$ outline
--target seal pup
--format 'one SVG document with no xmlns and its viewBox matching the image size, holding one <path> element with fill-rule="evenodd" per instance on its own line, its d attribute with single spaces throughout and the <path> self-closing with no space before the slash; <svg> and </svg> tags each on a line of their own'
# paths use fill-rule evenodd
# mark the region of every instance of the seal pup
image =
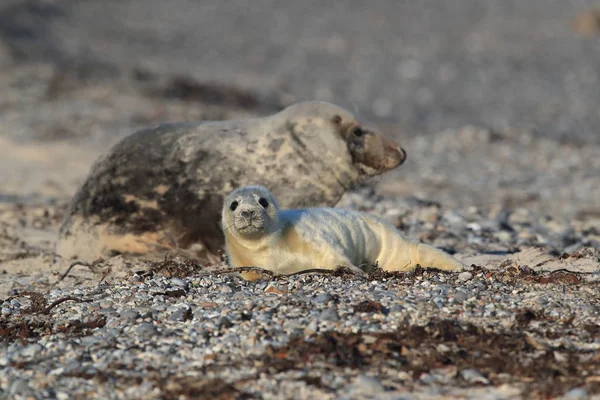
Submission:
<svg viewBox="0 0 600 400">
<path fill-rule="evenodd" d="M 327 102 L 311 101 L 294 104 L 272 116 L 242 120 L 161 124 L 135 133 L 125 138 L 94 163 L 87 178 L 73 198 L 60 229 L 56 250 L 59 255 L 89 260 L 121 254 L 142 255 L 150 259 L 163 258 L 166 252 L 179 251 L 191 258 L 205 260 L 216 254 L 224 245 L 220 225 L 220 215 L 223 198 L 234 188 L 252 183 L 259 183 L 270 187 L 284 207 L 334 206 L 347 189 L 366 179 L 397 167 L 406 159 L 404 150 L 378 133 L 362 126 L 350 112 Z"/>
<path fill-rule="evenodd" d="M 464 265 L 448 254 L 432 246 L 407 239 L 390 223 L 372 215 L 343 209 L 319 208 L 280 210 L 274 196 L 265 187 L 256 185 L 236 189 L 226 197 L 222 211 L 222 227 L 226 244 L 226 253 L 231 267 L 256 267 L 282 274 L 289 274 L 311 269 L 334 269 L 338 267 L 345 267 L 358 274 L 364 273 L 360 265 L 377 265 L 385 271 L 408 271 L 419 265 L 424 268 L 433 268 L 450 271 L 461 271 Z"/>
</svg>

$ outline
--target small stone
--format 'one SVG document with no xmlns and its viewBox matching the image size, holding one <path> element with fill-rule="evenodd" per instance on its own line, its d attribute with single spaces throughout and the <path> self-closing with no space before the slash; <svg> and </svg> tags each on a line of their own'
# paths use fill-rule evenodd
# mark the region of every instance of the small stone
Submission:
<svg viewBox="0 0 600 400">
<path fill-rule="evenodd" d="M 327 321 L 336 322 L 340 319 L 338 314 L 335 310 L 329 309 L 325 309 L 327 310 L 323 310 L 319 316 L 319 320 L 323 321 Z"/>
<path fill-rule="evenodd" d="M 221 317 L 221 318 L 218 323 L 218 327 L 221 329 L 225 328 L 225 329 L 229 328 L 233 326 L 233 323 L 226 317 Z"/>
<path fill-rule="evenodd" d="M 98 337 L 94 336 L 88 336 L 81 338 L 81 345 L 85 346 L 86 347 L 90 347 L 102 342 L 102 339 Z"/>
<path fill-rule="evenodd" d="M 369 335 L 364 335 L 362 339 L 363 339 L 363 343 L 367 344 L 372 344 L 378 341 L 377 337 Z"/>
<path fill-rule="evenodd" d="M 73 361 L 68 362 L 66 366 L 64 368 L 64 372 L 70 373 L 76 371 L 80 370 L 82 365 L 81 364 L 80 362 L 76 360 L 71 360 Z"/>
<path fill-rule="evenodd" d="M 68 400 L 70 399 L 70 395 L 64 392 L 56 392 L 56 396 L 57 400 Z"/>
<path fill-rule="evenodd" d="M 373 377 L 365 375 L 358 375 L 351 386 L 350 391 L 354 396 L 358 395 L 367 396 L 371 396 L 385 391 L 384 387 L 379 380 Z"/>
<path fill-rule="evenodd" d="M 152 317 L 152 310 L 149 308 L 141 307 L 143 308 L 138 308 L 137 311 L 139 313 L 139 317 L 143 319 Z"/>
<path fill-rule="evenodd" d="M 304 333 L 305 335 L 309 335 L 317 332 L 318 329 L 317 322 L 316 320 L 312 320 L 307 326 L 304 330 Z"/>
<path fill-rule="evenodd" d="M 568 391 L 568 392 L 564 394 L 564 398 L 567 399 L 580 399 L 587 398 L 588 394 L 586 390 L 582 388 L 573 388 Z"/>
<path fill-rule="evenodd" d="M 271 293 L 281 295 L 287 292 L 285 291 L 283 291 L 276 287 L 275 285 L 269 284 L 264 290 L 265 293 Z"/>
<path fill-rule="evenodd" d="M 115 338 L 120 337 L 121 333 L 122 335 L 123 328 L 119 327 L 115 328 L 111 328 L 106 331 L 105 337 L 110 338 Z"/>
<path fill-rule="evenodd" d="M 322 293 L 314 298 L 313 301 L 313 302 L 318 303 L 327 303 L 334 300 L 334 298 L 331 294 L 327 293 Z"/>
<path fill-rule="evenodd" d="M 472 279 L 473 276 L 472 273 L 468 272 L 461 272 L 458 276 L 458 280 L 464 282 L 468 281 L 468 280 Z"/>
<path fill-rule="evenodd" d="M 442 343 L 441 343 L 437 345 L 436 350 L 441 353 L 444 353 L 450 351 L 450 348 L 446 345 Z"/>
<path fill-rule="evenodd" d="M 28 358 L 32 358 L 39 354 L 42 351 L 43 347 L 39 344 L 31 344 L 23 349 L 21 352 L 21 355 Z"/>
<path fill-rule="evenodd" d="M 468 226 L 467 227 L 473 231 L 478 232 L 482 230 L 482 228 L 481 224 L 477 223 L 470 223 L 466 225 Z"/>
<path fill-rule="evenodd" d="M 447 211 L 443 216 L 443 217 L 449 224 L 453 225 L 460 226 L 464 225 L 465 221 L 464 217 L 460 216 L 460 215 L 453 211 Z"/>
<path fill-rule="evenodd" d="M 20 395 L 24 396 L 28 394 L 31 390 L 26 380 L 18 379 L 13 382 L 9 389 L 9 394 L 14 396 L 16 395 Z"/>
<path fill-rule="evenodd" d="M 205 319 L 206 317 L 207 310 L 202 307 L 198 307 L 194 310 L 193 314 L 193 318 L 201 321 Z"/>
<path fill-rule="evenodd" d="M 172 285 L 177 287 L 186 288 L 188 285 L 188 283 L 180 278 L 175 277 L 171 279 L 171 283 Z"/>
<path fill-rule="evenodd" d="M 122 312 L 121 311 L 120 316 L 123 320 L 124 319 L 133 321 L 137 319 L 140 315 L 138 311 L 134 310 L 126 310 Z"/>
<path fill-rule="evenodd" d="M 510 242 L 512 238 L 512 234 L 510 232 L 506 231 L 501 231 L 495 232 L 494 231 L 493 236 L 501 242 Z"/>
<path fill-rule="evenodd" d="M 461 291 L 457 291 L 454 295 L 454 301 L 458 303 L 462 303 L 466 301 L 469 297 L 466 292 Z"/>
<path fill-rule="evenodd" d="M 480 372 L 474 369 L 465 369 L 460 371 L 460 373 L 463 379 L 465 379 L 467 382 L 476 383 L 488 384 L 489 382 Z"/>
<path fill-rule="evenodd" d="M 153 324 L 145 322 L 142 322 L 136 329 L 136 333 L 140 335 L 147 336 L 153 336 L 158 334 L 158 330 L 157 329 Z"/>
<path fill-rule="evenodd" d="M 169 320 L 172 321 L 186 321 L 192 318 L 191 313 L 191 312 L 189 308 L 180 308 L 169 316 Z"/>
<path fill-rule="evenodd" d="M 562 353 L 555 351 L 554 350 L 553 354 L 556 361 L 559 362 L 564 363 L 568 361 L 568 358 Z"/>
<path fill-rule="evenodd" d="M 390 309 L 390 313 L 393 313 L 402 312 L 406 309 L 404 305 L 400 304 L 393 304 Z"/>
<path fill-rule="evenodd" d="M 113 302 L 109 300 L 103 300 L 99 302 L 99 306 L 102 308 L 111 308 L 113 306 Z"/>
<path fill-rule="evenodd" d="M 227 285 L 225 285 L 221 287 L 220 292 L 224 294 L 228 294 L 233 292 L 233 290 Z"/>
</svg>

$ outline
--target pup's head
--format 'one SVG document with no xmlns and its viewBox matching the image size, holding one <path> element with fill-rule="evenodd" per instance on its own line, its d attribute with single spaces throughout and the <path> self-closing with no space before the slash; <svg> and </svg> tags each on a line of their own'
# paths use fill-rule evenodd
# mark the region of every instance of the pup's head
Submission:
<svg viewBox="0 0 600 400">
<path fill-rule="evenodd" d="M 247 186 L 239 188 L 230 193 L 225 199 L 222 211 L 222 229 L 226 235 L 241 237 L 246 239 L 261 238 L 278 229 L 279 217 L 279 208 L 272 194 L 265 187 L 256 185 L 254 186 Z"/>
</svg>

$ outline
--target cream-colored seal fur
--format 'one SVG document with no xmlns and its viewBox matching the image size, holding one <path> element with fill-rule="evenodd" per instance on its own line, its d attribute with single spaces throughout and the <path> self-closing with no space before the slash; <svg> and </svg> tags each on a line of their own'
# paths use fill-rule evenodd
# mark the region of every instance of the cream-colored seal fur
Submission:
<svg viewBox="0 0 600 400">
<path fill-rule="evenodd" d="M 431 246 L 410 240 L 402 236 L 394 226 L 383 220 L 367 214 L 348 210 L 328 208 L 314 208 L 291 210 L 280 210 L 274 197 L 264 186 L 247 186 L 235 190 L 225 198 L 222 214 L 222 225 L 229 264 L 233 267 L 253 266 L 283 274 L 289 274 L 310 269 L 334 269 L 340 266 L 346 267 L 357 273 L 364 273 L 359 267 L 364 264 L 376 264 L 385 271 L 408 271 L 419 265 L 424 268 L 436 268 L 442 270 L 459 271 L 464 267 L 461 263 L 446 253 Z"/>
<path fill-rule="evenodd" d="M 202 260 L 207 253 L 214 256 L 224 245 L 220 227 L 220 214 L 224 197 L 235 188 L 253 183 L 269 186 L 285 208 L 296 208 L 335 205 L 346 190 L 367 178 L 383 173 L 400 165 L 405 159 L 404 150 L 380 134 L 361 125 L 351 113 L 331 103 L 312 101 L 293 104 L 275 115 L 254 119 L 163 124 L 137 132 L 125 138 L 94 164 L 87 178 L 72 200 L 59 234 L 57 253 L 64 257 L 76 257 L 89 261 L 118 254 L 129 254 L 152 258 L 163 258 L 166 252 L 180 251 L 189 257 Z"/>
</svg>

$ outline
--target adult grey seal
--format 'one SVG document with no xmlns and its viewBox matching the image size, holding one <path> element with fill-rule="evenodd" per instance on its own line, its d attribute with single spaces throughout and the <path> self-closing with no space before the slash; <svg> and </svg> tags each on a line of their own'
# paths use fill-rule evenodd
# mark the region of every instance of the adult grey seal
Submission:
<svg viewBox="0 0 600 400">
<path fill-rule="evenodd" d="M 275 198 L 265 187 L 253 185 L 236 189 L 225 198 L 222 211 L 222 226 L 226 242 L 226 251 L 230 267 L 257 267 L 281 274 L 290 274 L 313 269 L 334 269 L 341 266 L 362 275 L 361 265 L 377 265 L 385 271 L 391 272 L 412 270 L 417 266 L 452 271 L 461 271 L 464 265 L 448 254 L 432 246 L 405 238 L 392 224 L 369 214 L 335 208 L 316 208 L 280 210 Z"/>
<path fill-rule="evenodd" d="M 199 259 L 216 254 L 224 244 L 219 221 L 224 197 L 236 187 L 257 183 L 269 186 L 283 207 L 334 206 L 345 191 L 364 179 L 395 168 L 406 159 L 404 150 L 378 133 L 362 126 L 351 113 L 335 105 L 324 102 L 311 101 L 294 104 L 271 116 L 242 120 L 161 124 L 132 134 L 115 145 L 110 151 L 95 162 L 86 180 L 72 200 L 60 230 L 56 249 L 59 255 L 89 260 L 119 254 L 143 255 L 155 259 L 175 250 L 184 251 L 188 256 Z"/>
</svg>

